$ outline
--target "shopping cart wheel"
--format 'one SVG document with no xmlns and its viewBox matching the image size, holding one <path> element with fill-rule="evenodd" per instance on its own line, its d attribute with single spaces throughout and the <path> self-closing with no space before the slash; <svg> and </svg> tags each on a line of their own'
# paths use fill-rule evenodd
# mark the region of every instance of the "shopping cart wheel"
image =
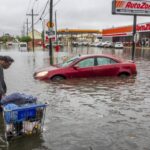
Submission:
<svg viewBox="0 0 150 150">
<path fill-rule="evenodd" d="M 37 134 L 39 132 L 38 128 L 34 127 L 32 131 L 33 134 Z"/>
<path fill-rule="evenodd" d="M 6 136 L 7 141 L 10 141 L 11 140 L 13 136 L 12 132 L 8 132 L 7 131 Z"/>
</svg>

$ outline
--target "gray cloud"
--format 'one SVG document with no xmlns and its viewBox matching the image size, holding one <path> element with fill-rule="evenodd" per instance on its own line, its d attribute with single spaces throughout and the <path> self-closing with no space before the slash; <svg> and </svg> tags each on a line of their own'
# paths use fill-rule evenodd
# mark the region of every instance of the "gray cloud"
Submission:
<svg viewBox="0 0 150 150">
<path fill-rule="evenodd" d="M 129 16 L 112 15 L 111 12 L 111 6 L 112 0 L 62 0 L 54 7 L 54 11 L 57 10 L 57 16 L 58 28 L 62 29 L 63 28 L 68 28 L 89 29 L 98 29 L 109 28 L 113 26 L 118 26 L 129 25 L 133 24 L 133 17 Z M 31 12 L 31 8 L 33 4 L 34 0 L 4 0 L 6 1 L 1 1 L 0 8 L 0 34 L 4 33 L 8 33 L 16 35 L 19 34 L 22 28 L 23 24 L 26 20 L 26 16 L 27 10 L 28 8 L 28 13 Z M 44 7 L 47 0 L 38 0 L 34 3 L 37 3 L 34 8 L 35 12 L 40 14 Z M 149 17 L 138 17 L 138 22 L 147 22 L 149 21 Z M 35 27 L 36 28 L 40 30 L 41 30 L 42 26 L 40 21 Z M 57 1 L 58 0 L 54 0 L 54 5 Z M 31 21 L 31 17 L 29 17 L 30 23 Z M 30 3 L 31 1 L 31 5 L 27 5 Z M 38 17 L 34 19 L 36 21 Z M 48 8 L 47 11 L 45 12 L 48 12 Z"/>
</svg>

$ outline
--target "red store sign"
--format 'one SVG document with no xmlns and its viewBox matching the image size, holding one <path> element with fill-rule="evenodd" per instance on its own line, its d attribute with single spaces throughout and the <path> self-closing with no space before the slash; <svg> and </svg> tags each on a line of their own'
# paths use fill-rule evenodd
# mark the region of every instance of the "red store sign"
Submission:
<svg viewBox="0 0 150 150">
<path fill-rule="evenodd" d="M 138 3 L 140 2 L 127 2 L 126 6 L 125 7 L 125 8 L 132 9 L 150 9 L 150 4 L 145 2 L 140 3 L 142 2 Z"/>
<path fill-rule="evenodd" d="M 136 28 L 137 31 L 150 31 L 150 23 L 146 23 L 148 24 L 137 25 Z"/>
</svg>

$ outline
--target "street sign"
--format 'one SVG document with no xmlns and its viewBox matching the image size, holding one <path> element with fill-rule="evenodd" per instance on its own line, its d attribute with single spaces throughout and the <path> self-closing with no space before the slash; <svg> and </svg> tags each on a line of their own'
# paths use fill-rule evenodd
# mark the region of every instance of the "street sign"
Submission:
<svg viewBox="0 0 150 150">
<path fill-rule="evenodd" d="M 140 38 L 139 33 L 136 33 L 134 36 L 134 42 L 137 43 L 138 43 L 138 42 Z"/>
<path fill-rule="evenodd" d="M 55 32 L 52 28 L 48 28 L 50 29 L 46 31 L 45 32 L 49 39 L 50 38 L 54 38 L 55 36 Z"/>
<path fill-rule="evenodd" d="M 46 33 L 48 36 L 55 35 L 55 32 L 51 30 L 50 31 L 46 31 Z"/>
<path fill-rule="evenodd" d="M 52 39 L 56 38 L 55 37 L 55 35 L 49 35 L 48 37 Z"/>
<path fill-rule="evenodd" d="M 47 26 L 48 28 L 52 28 L 54 25 L 53 21 L 52 23 L 48 22 L 47 21 Z"/>
</svg>

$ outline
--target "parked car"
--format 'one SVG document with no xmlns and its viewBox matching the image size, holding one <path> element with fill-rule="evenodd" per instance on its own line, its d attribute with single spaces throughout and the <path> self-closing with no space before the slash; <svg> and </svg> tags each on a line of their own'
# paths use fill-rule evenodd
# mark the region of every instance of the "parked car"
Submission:
<svg viewBox="0 0 150 150">
<path fill-rule="evenodd" d="M 19 45 L 19 51 L 23 51 L 22 52 L 24 51 L 25 53 L 28 49 L 27 44 L 26 42 L 20 42 Z"/>
<path fill-rule="evenodd" d="M 52 42 L 52 46 L 55 47 L 57 45 L 61 47 L 65 46 L 64 45 L 62 42 L 58 41 L 59 42 Z M 49 48 L 49 44 L 46 44 L 45 46 L 48 50 Z"/>
<path fill-rule="evenodd" d="M 111 42 L 108 41 L 104 41 L 101 43 L 101 47 L 105 47 L 106 44 Z"/>
<path fill-rule="evenodd" d="M 81 44 L 83 44 L 83 46 L 88 46 L 89 44 L 89 43 L 85 41 Z"/>
<path fill-rule="evenodd" d="M 79 43 L 78 41 L 78 46 L 83 46 L 83 42 L 81 40 Z"/>
<path fill-rule="evenodd" d="M 121 42 L 117 42 L 114 44 L 114 48 L 123 48 L 123 43 Z"/>
<path fill-rule="evenodd" d="M 78 46 L 78 42 L 72 42 L 72 46 L 77 47 Z"/>
<path fill-rule="evenodd" d="M 89 44 L 89 46 L 94 47 L 96 47 L 98 43 L 99 42 L 93 42 Z"/>
<path fill-rule="evenodd" d="M 113 47 L 113 43 L 109 41 L 106 41 L 101 43 L 101 47 L 103 47 L 108 48 Z"/>
<path fill-rule="evenodd" d="M 11 42 L 6 42 L 6 46 L 12 46 L 13 44 L 13 42 L 9 41 Z"/>
<path fill-rule="evenodd" d="M 101 47 L 102 42 L 99 42 L 94 45 L 97 47 Z"/>
<path fill-rule="evenodd" d="M 54 65 L 47 68 L 44 68 L 35 72 L 34 74 L 34 78 L 36 79 L 43 80 L 59 80 L 73 78 L 83 78 L 94 77 L 99 76 L 97 77 L 105 76 L 103 77 L 112 76 L 126 76 L 135 75 L 137 74 L 135 62 L 127 60 L 123 60 L 114 56 L 110 55 L 85 55 L 83 56 L 77 56 L 72 58 L 65 62 L 61 64 Z"/>
</svg>

